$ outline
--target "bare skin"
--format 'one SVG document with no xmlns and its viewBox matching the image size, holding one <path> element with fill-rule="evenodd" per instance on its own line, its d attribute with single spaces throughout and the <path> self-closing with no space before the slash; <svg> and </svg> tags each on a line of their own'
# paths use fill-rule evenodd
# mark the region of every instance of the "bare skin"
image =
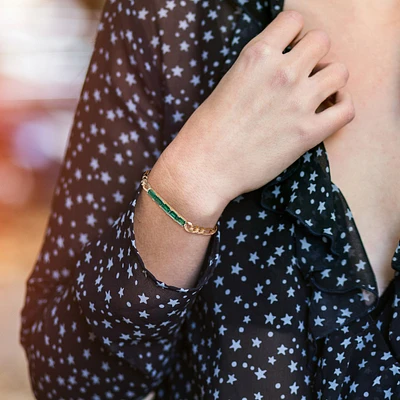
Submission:
<svg viewBox="0 0 400 400">
<path fill-rule="evenodd" d="M 331 41 L 330 51 L 319 62 L 328 63 L 341 60 L 347 67 L 350 75 L 346 87 L 352 94 L 356 116 L 352 122 L 342 127 L 323 141 L 328 154 L 332 181 L 338 186 L 348 202 L 378 283 L 380 296 L 394 277 L 394 271 L 391 267 L 391 260 L 400 237 L 400 182 L 399 178 L 400 164 L 400 96 L 400 59 L 398 52 L 400 45 L 400 2 L 392 1 L 375 3 L 357 0 L 326 0 L 322 2 L 318 0 L 285 0 L 284 10 L 297 10 L 304 16 L 304 26 L 295 42 L 304 36 L 307 31 L 318 28 L 327 31 Z"/>
</svg>

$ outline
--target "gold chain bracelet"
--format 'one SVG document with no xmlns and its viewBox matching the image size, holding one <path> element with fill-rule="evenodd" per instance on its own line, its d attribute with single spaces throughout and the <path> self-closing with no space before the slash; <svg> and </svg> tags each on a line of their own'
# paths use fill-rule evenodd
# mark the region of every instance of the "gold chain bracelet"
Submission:
<svg viewBox="0 0 400 400">
<path fill-rule="evenodd" d="M 213 228 L 206 228 L 194 225 L 188 221 L 182 216 L 165 201 L 162 197 L 158 195 L 150 185 L 148 181 L 148 177 L 150 170 L 144 172 L 141 180 L 141 184 L 143 188 L 149 195 L 155 203 L 159 205 L 160 208 L 176 222 L 180 225 L 183 226 L 186 232 L 204 235 L 213 235 L 217 230 L 217 225 Z"/>
</svg>

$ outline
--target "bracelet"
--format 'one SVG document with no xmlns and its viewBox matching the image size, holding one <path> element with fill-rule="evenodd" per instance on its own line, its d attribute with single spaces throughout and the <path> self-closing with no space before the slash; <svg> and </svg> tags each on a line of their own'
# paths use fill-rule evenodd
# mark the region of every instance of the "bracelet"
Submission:
<svg viewBox="0 0 400 400">
<path fill-rule="evenodd" d="M 186 232 L 204 235 L 213 235 L 217 230 L 217 225 L 213 228 L 205 228 L 198 226 L 194 225 L 188 221 L 169 205 L 162 197 L 158 195 L 150 185 L 148 181 L 148 177 L 150 170 L 144 172 L 141 180 L 141 184 L 144 190 L 149 194 L 153 201 L 159 205 L 172 219 L 180 225 L 183 226 Z"/>
</svg>

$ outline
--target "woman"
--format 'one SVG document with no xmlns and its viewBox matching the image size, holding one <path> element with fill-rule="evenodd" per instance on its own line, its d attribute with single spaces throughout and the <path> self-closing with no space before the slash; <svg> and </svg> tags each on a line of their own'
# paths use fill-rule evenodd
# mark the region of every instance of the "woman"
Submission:
<svg viewBox="0 0 400 400">
<path fill-rule="evenodd" d="M 108 0 L 106 5 L 55 192 L 43 246 L 27 284 L 26 302 L 22 312 L 21 342 L 28 356 L 33 391 L 39 399 L 141 399 L 153 391 L 156 399 L 317 399 L 400 398 L 399 327 L 399 209 L 397 112 L 397 56 L 390 57 L 397 46 L 400 10 L 396 2 L 367 6 L 359 1 L 275 1 L 269 4 L 251 0 L 185 1 Z"/>
</svg>

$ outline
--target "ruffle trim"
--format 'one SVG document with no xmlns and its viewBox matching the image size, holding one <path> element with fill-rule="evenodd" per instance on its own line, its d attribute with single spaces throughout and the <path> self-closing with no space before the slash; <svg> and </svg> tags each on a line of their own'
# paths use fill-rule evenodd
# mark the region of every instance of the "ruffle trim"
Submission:
<svg viewBox="0 0 400 400">
<path fill-rule="evenodd" d="M 311 370 L 313 376 L 312 380 L 314 392 L 318 392 L 323 399 L 353 398 L 358 398 L 368 391 L 370 397 L 377 398 L 387 397 L 384 391 L 392 394 L 393 398 L 400 399 L 400 387 L 397 383 L 400 372 L 399 342 L 397 333 L 399 328 L 399 296 L 393 293 L 399 293 L 400 287 L 399 275 L 397 274 L 391 285 L 391 292 L 385 304 L 380 307 L 379 316 L 380 324 L 375 324 L 375 317 L 355 321 L 353 330 L 343 329 L 322 340 L 317 342 L 318 347 Z M 360 369 L 365 379 L 363 390 L 358 389 L 354 381 L 348 381 L 347 377 L 360 375 Z M 341 355 L 343 362 L 338 359 L 338 352 L 331 349 L 343 349 Z M 362 369 L 361 365 L 367 361 L 369 365 Z M 338 360 L 341 368 L 337 368 Z"/>
<path fill-rule="evenodd" d="M 288 214 L 296 221 L 295 228 L 297 265 L 306 281 L 313 289 L 311 300 L 309 318 L 309 327 L 315 339 L 326 336 L 333 331 L 369 313 L 376 306 L 378 299 L 377 283 L 347 203 L 339 189 L 331 180 L 327 155 L 323 142 L 305 153 L 279 175 L 262 188 L 260 202 L 262 207 L 275 213 Z"/>
</svg>

